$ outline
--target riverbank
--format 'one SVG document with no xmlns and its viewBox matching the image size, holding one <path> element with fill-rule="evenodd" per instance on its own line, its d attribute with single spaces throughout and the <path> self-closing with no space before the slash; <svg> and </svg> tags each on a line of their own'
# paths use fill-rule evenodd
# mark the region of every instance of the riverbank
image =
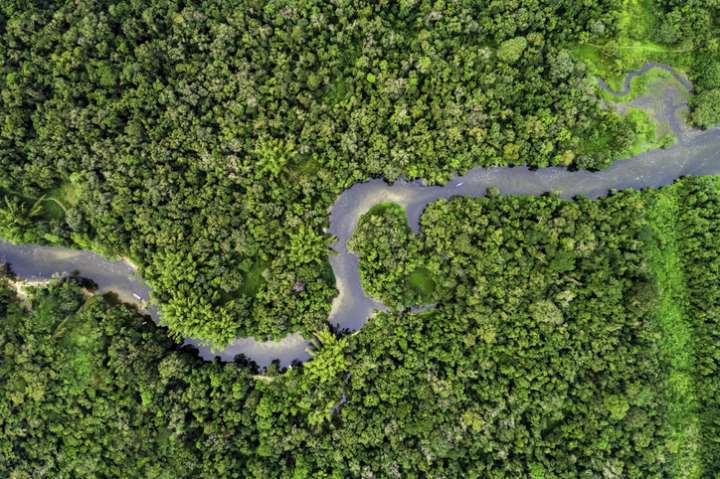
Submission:
<svg viewBox="0 0 720 479">
<path fill-rule="evenodd" d="M 358 269 L 358 258 L 347 250 L 347 244 L 361 215 L 377 204 L 390 201 L 400 204 L 407 212 L 410 229 L 419 232 L 421 214 L 430 202 L 456 196 L 483 196 L 489 188 L 494 188 L 504 195 L 539 195 L 552 192 L 564 198 L 579 196 L 598 198 L 613 190 L 655 188 L 666 185 L 684 176 L 696 176 L 720 173 L 720 128 L 705 131 L 694 131 L 673 147 L 645 152 L 629 160 L 620 161 L 599 172 L 571 171 L 557 167 L 532 170 L 526 167 L 505 167 L 475 168 L 441 186 L 426 186 L 420 181 L 400 181 L 390 184 L 380 179 L 355 184 L 340 195 L 331 208 L 328 232 L 337 239 L 332 246 L 336 253 L 329 258 L 335 278 L 338 293 L 332 303 L 329 322 L 338 329 L 356 330 L 362 327 L 376 311 L 384 309 L 382 304 L 368 297 L 361 284 Z M 150 302 L 150 289 L 138 276 L 129 261 L 109 261 L 94 253 L 58 248 L 0 243 L 0 260 L 10 263 L 17 275 L 32 280 L 50 276 L 59 272 L 76 272 L 98 283 L 98 292 L 115 291 L 123 302 Z M 277 357 L 282 366 L 309 359 L 307 349 L 310 343 L 295 332 L 277 341 L 258 341 L 253 338 L 238 338 L 227 348 L 217 349 L 198 338 L 186 338 L 185 343 L 198 348 L 201 356 L 208 360 L 218 357 L 224 361 L 230 361 L 240 353 L 262 366 L 266 366 Z M 157 322 L 159 318 L 156 308 L 150 307 L 147 311 Z"/>
</svg>

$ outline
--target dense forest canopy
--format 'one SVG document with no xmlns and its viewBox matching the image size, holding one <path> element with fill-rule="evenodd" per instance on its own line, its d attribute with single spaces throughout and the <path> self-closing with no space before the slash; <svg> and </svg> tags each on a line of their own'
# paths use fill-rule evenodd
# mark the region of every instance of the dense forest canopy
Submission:
<svg viewBox="0 0 720 479">
<path fill-rule="evenodd" d="M 601 45 L 614 39 L 624 2 L 531 1 L 401 2 L 319 1 L 137 1 L 3 2 L 0 11 L 1 96 L 0 169 L 1 236 L 17 241 L 63 243 L 132 258 L 152 286 L 172 333 L 225 342 L 235 336 L 281 337 L 294 329 L 309 334 L 325 322 L 335 290 L 328 263 L 327 209 L 344 187 L 376 175 L 393 181 L 401 175 L 438 182 L 476 165 L 522 164 L 601 168 L 630 151 L 638 125 L 603 107 L 596 90 L 596 77 L 571 50 L 583 41 Z M 304 291 L 292 291 L 298 281 L 305 285 Z"/>
<path fill-rule="evenodd" d="M 717 178 L 689 178 L 659 190 L 624 191 L 599 200 L 516 197 L 461 198 L 433 203 L 423 215 L 421 234 L 407 234 L 392 205 L 373 210 L 358 227 L 358 238 L 380 228 L 399 231 L 387 243 L 416 242 L 406 249 L 382 248 L 374 259 L 359 251 L 363 265 L 388 282 L 388 296 L 399 298 L 397 311 L 379 314 L 355 335 L 316 334 L 314 359 L 285 371 L 259 374 L 250 363 L 203 363 L 193 352 L 178 350 L 161 329 L 124 305 L 112 305 L 68 280 L 29 290 L 27 299 L 15 295 L 16 279 L 5 275 L 0 285 L 0 476 L 26 479 L 41 471 L 49 477 L 208 477 L 247 478 L 442 477 L 453 478 L 716 477 L 720 470 L 718 448 L 720 398 L 720 300 L 717 286 L 720 279 L 720 183 Z M 417 298 L 402 292 L 414 286 L 404 279 L 421 265 L 433 277 L 435 309 L 417 314 L 402 309 Z M 675 345 L 680 344 L 690 356 L 682 362 Z"/>
<path fill-rule="evenodd" d="M 716 125 L 720 120 L 720 38 L 718 34 L 718 19 L 720 19 L 720 5 L 715 1 L 683 0 L 664 0 L 660 2 L 665 12 L 664 20 L 660 26 L 660 39 L 670 43 L 680 40 L 691 41 L 696 51 L 696 62 L 693 75 L 698 92 L 691 102 L 693 108 L 692 119 L 695 124 L 705 127 Z"/>
<path fill-rule="evenodd" d="M 359 258 L 362 287 L 389 307 L 356 333 L 333 331 L 326 322 L 336 286 L 329 262 L 328 209 L 345 188 L 372 177 L 421 179 L 436 184 L 476 166 L 517 165 L 602 169 L 653 141 L 647 114 L 619 114 L 598 88 L 598 76 L 617 89 L 628 72 L 650 61 L 670 64 L 693 82 L 688 119 L 702 129 L 720 123 L 720 43 L 717 0 L 462 0 L 267 0 L 4 0 L 0 12 L 0 237 L 14 241 L 68 245 L 132 259 L 153 290 L 166 330 L 116 298 L 94 294 L 90 285 L 71 277 L 35 287 L 0 269 L 0 476 L 12 479 L 108 477 L 189 478 L 607 478 L 720 477 L 720 187 L 718 177 L 686 178 L 658 190 L 615 192 L 599 200 L 501 196 L 492 188 L 484 198 L 455 198 L 431 203 L 422 214 L 420 233 L 410 230 L 403 207 L 385 202 L 362 216 L 348 246 Z M 312 360 L 282 371 L 276 364 L 264 371 L 242 356 L 231 363 L 205 362 L 175 341 L 185 335 L 224 343 L 239 335 L 278 339 L 294 330 L 312 339 Z"/>
</svg>

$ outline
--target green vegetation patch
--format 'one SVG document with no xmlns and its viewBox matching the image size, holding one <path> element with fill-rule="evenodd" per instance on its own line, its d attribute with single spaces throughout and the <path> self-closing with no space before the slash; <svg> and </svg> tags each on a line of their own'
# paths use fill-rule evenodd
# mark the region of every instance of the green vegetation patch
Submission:
<svg viewBox="0 0 720 479">
<path fill-rule="evenodd" d="M 413 301 L 416 297 L 414 289 L 409 282 L 409 278 L 417 267 L 409 261 L 411 254 L 417 247 L 416 238 L 409 227 L 405 210 L 400 205 L 390 202 L 385 202 L 374 206 L 359 218 L 357 226 L 348 243 L 348 249 L 361 258 L 360 270 L 361 284 L 369 295 L 380 300 L 388 306 L 401 309 L 407 305 L 407 301 Z"/>
<path fill-rule="evenodd" d="M 560 347 L 569 347 L 567 338 L 587 334 L 602 315 L 612 314 L 613 320 L 629 321 L 623 326 L 606 324 L 608 331 L 623 330 L 622 351 L 633 356 L 631 369 L 642 368 L 627 375 L 622 385 L 597 393 L 599 403 L 591 407 L 603 411 L 620 427 L 642 427 L 644 434 L 641 442 L 659 449 L 632 453 L 617 474 L 629 477 L 652 475 L 647 465 L 638 468 L 638 454 L 664 463 L 661 468 L 668 477 L 709 477 L 716 469 L 716 443 L 709 439 L 716 433 L 720 409 L 716 375 L 720 363 L 714 355 L 720 342 L 714 325 L 717 284 L 715 262 L 716 238 L 720 201 L 717 178 L 687 178 L 670 187 L 645 192 L 625 191 L 598 200 L 512 197 L 458 198 L 431 203 L 422 214 L 420 238 L 407 238 L 408 250 L 415 252 L 404 260 L 406 264 L 425 264 L 433 272 L 437 309 L 427 316 L 413 317 L 407 321 L 425 321 L 429 330 L 436 324 L 451 324 L 466 332 L 462 338 L 464 354 L 476 355 L 479 347 L 495 351 L 510 338 L 522 338 L 521 344 L 531 344 L 536 335 Z M 400 290 L 405 282 L 383 266 L 390 265 L 380 249 L 372 258 L 373 274 L 388 292 Z M 525 368 L 532 354 L 513 349 L 518 358 L 502 372 L 533 377 Z M 392 213 L 361 228 L 364 238 L 372 238 L 394 221 Z M 612 449 L 618 455 L 602 432 L 593 433 L 593 455 Z M 368 328 L 393 329 L 394 317 L 374 318 Z M 482 428 L 474 412 L 462 415 L 468 428 Z M 369 252 L 358 251 L 362 268 L 368 266 Z M 443 334 L 433 340 L 452 350 Z M 559 470 L 559 464 L 545 464 L 546 470 Z M 641 342 L 630 346 L 625 342 L 630 336 Z M 592 318 L 576 331 L 580 318 Z M 420 345 L 396 346 L 407 352 Z M 517 325 L 518 336 L 513 335 L 511 324 Z M 625 329 L 639 327 L 636 334 Z M 599 367 L 595 356 L 592 369 Z"/>
<path fill-rule="evenodd" d="M 633 144 L 628 147 L 628 156 L 634 156 L 642 152 L 670 145 L 675 142 L 671 132 L 669 138 L 659 137 L 658 132 L 658 126 L 654 119 L 647 112 L 637 108 L 630 108 L 624 116 L 627 123 L 636 133 Z"/>
<path fill-rule="evenodd" d="M 607 100 L 616 103 L 625 103 L 630 102 L 641 96 L 646 96 L 656 101 L 662 101 L 665 97 L 665 89 L 669 87 L 675 88 L 682 93 L 681 99 L 687 100 L 689 97 L 689 93 L 684 85 L 680 82 L 669 72 L 663 69 L 655 67 L 650 69 L 639 76 L 633 77 L 630 82 L 628 94 L 620 96 L 614 95 L 601 88 L 600 90 L 602 97 Z M 621 84 L 617 91 L 623 90 Z"/>
<path fill-rule="evenodd" d="M 68 219 L 68 208 L 75 208 L 80 202 L 82 194 L 81 180 L 77 174 L 71 175 L 71 179 L 58 187 L 48 192 L 44 197 L 45 208 L 49 218 L 57 220 Z"/>
<path fill-rule="evenodd" d="M 652 149 L 670 146 L 676 142 L 676 138 L 667 125 L 659 126 L 649 113 L 639 108 L 632 107 L 627 109 L 623 115 L 615 114 L 608 119 L 607 128 L 594 133 L 582 147 L 582 151 L 588 154 L 593 154 L 608 149 L 614 149 L 621 152 L 618 158 L 623 159 L 632 157 L 638 154 Z M 619 134 L 608 133 L 613 131 Z"/>
<path fill-rule="evenodd" d="M 671 65 L 679 71 L 685 71 L 692 66 L 692 52 L 694 48 L 692 42 L 671 44 L 671 45 L 660 42 L 658 30 L 663 17 L 662 3 L 654 0 L 623 0 L 622 7 L 618 12 L 617 35 L 602 43 L 588 42 L 577 46 L 573 51 L 576 57 L 586 62 L 594 74 L 604 79 L 612 89 L 621 90 L 627 72 L 638 69 L 648 62 L 657 62 Z"/>
<path fill-rule="evenodd" d="M 712 477 L 720 472 L 720 446 L 716 440 L 720 434 L 720 340 L 720 244 L 717 239 L 720 235 L 720 183 L 717 177 L 707 178 L 687 178 L 676 191 L 678 208 L 676 219 L 678 226 L 676 230 L 682 244 L 679 250 L 686 283 L 687 311 L 686 318 L 692 333 L 692 348 L 694 352 L 693 375 L 695 382 L 695 396 L 697 400 L 700 432 L 698 441 L 700 445 L 698 456 L 703 472 L 701 477 Z"/>
<path fill-rule="evenodd" d="M 654 278 L 657 291 L 656 313 L 661 335 L 658 346 L 667 369 L 665 379 L 668 398 L 667 427 L 669 431 L 668 439 L 670 450 L 673 454 L 673 477 L 696 478 L 702 477 L 698 451 L 701 445 L 697 397 L 695 392 L 693 331 L 688 315 L 687 285 L 681 256 L 683 251 L 680 240 L 679 219 L 681 214 L 675 188 L 671 187 L 647 195 L 648 209 L 649 234 L 645 240 L 648 263 Z"/>
<path fill-rule="evenodd" d="M 327 229 L 327 210 L 346 187 L 371 177 L 421 179 L 437 184 L 473 167 L 526 163 L 531 166 L 606 167 L 624 150 L 627 132 L 606 126 L 607 115 L 587 87 L 588 73 L 564 51 L 604 25 L 608 36 L 617 11 L 614 2 L 543 2 L 519 6 L 512 2 L 351 2 L 341 6 L 325 1 L 200 0 L 191 4 L 142 0 L 120 3 L 79 0 L 75 2 L 0 2 L 3 107 L 0 113 L 0 185 L 33 199 L 46 195 L 45 212 L 12 227 L 0 218 L 3 235 L 19 241 L 58 242 L 135 260 L 165 311 L 163 319 L 177 337 L 194 336 L 225 344 L 237 336 L 280 337 L 297 330 L 310 335 L 324 319 L 336 290 L 324 270 L 330 239 Z M 267 258 L 266 285 L 246 267 Z M 586 138 L 606 137 L 605 148 L 583 149 Z M 292 289 L 297 280 L 306 285 L 302 295 Z"/>
<path fill-rule="evenodd" d="M 412 297 L 417 299 L 421 303 L 427 303 L 432 301 L 436 286 L 432 272 L 423 267 L 417 267 L 407 278 L 407 283 Z"/>
<path fill-rule="evenodd" d="M 85 297 L 74 282 L 55 283 L 31 292 L 31 310 L 25 309 L 5 279 L 0 279 L 0 477 L 28 477 L 41 468 L 51 477 L 155 477 L 165 479 L 208 477 L 549 477 L 713 477 L 718 474 L 719 359 L 720 183 L 717 178 L 687 178 L 657 191 L 624 191 L 597 200 L 521 197 L 458 198 L 434 202 L 423 212 L 421 234 L 403 237 L 408 227 L 401 207 L 386 205 L 361 219 L 359 227 L 368 238 L 381 236 L 376 249 L 357 244 L 362 266 L 373 272 L 369 286 L 401 300 L 412 276 L 435 282 L 436 308 L 422 314 L 378 313 L 361 331 L 341 336 L 323 327 L 313 338 L 313 360 L 283 372 L 272 366 L 262 375 L 249 363 L 202 362 L 192 351 L 179 350 L 162 331 L 125 306 Z"/>
<path fill-rule="evenodd" d="M 56 331 L 55 337 L 59 337 L 65 353 L 64 367 L 62 377 L 70 386 L 80 391 L 94 381 L 95 372 L 97 368 L 96 359 L 99 351 L 101 335 L 92 315 L 82 314 L 83 315 L 70 316 L 58 327 L 62 330 Z"/>
<path fill-rule="evenodd" d="M 242 286 L 240 292 L 249 296 L 254 296 L 266 282 L 265 277 L 264 279 L 263 274 L 268 268 L 269 262 L 259 259 L 251 265 L 244 274 Z"/>
<path fill-rule="evenodd" d="M 670 65 L 678 71 L 687 75 L 694 84 L 694 94 L 690 100 L 691 112 L 689 119 L 696 127 L 707 128 L 720 122 L 720 46 L 716 39 L 718 35 L 718 6 L 706 0 L 690 0 L 686 2 L 677 2 L 673 0 L 624 0 L 618 14 L 616 33 L 605 39 L 591 39 L 587 37 L 572 49 L 574 56 L 589 66 L 591 73 L 602 78 L 615 90 L 621 90 L 625 76 L 630 71 L 638 69 L 648 62 L 656 62 Z M 641 84 L 632 87 L 630 98 L 646 87 Z M 615 101 L 612 95 L 601 92 L 603 98 Z M 640 82 L 650 81 L 651 77 Z"/>
</svg>

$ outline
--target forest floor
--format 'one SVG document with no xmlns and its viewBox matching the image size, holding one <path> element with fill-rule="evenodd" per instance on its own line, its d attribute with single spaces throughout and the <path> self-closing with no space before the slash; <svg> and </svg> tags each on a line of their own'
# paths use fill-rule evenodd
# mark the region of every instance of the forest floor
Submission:
<svg viewBox="0 0 720 479">
<path fill-rule="evenodd" d="M 605 44 L 583 43 L 571 50 L 575 57 L 585 63 L 593 74 L 600 79 L 599 93 L 608 106 L 632 121 L 638 138 L 629 149 L 630 157 L 654 148 L 667 147 L 682 139 L 689 129 L 686 120 L 687 114 L 680 116 L 688 103 L 691 86 L 686 76 L 692 62 L 691 47 L 682 43 L 671 47 L 657 43 L 655 39 L 659 21 L 653 0 L 625 0 L 618 21 L 618 36 Z"/>
</svg>

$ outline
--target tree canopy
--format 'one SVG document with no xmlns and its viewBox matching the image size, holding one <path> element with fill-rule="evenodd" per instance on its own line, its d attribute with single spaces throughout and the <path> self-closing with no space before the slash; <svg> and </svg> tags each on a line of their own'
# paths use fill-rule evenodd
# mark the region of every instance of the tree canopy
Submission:
<svg viewBox="0 0 720 479">
<path fill-rule="evenodd" d="M 309 334 L 325 322 L 335 290 L 328 263 L 327 209 L 344 187 L 372 176 L 422 178 L 435 183 L 477 165 L 524 164 L 540 167 L 551 165 L 600 168 L 627 153 L 634 127 L 599 104 L 592 75 L 567 50 L 583 38 L 604 41 L 613 35 L 613 18 L 621 2 L 534 1 L 530 2 L 340 1 L 107 1 L 83 0 L 70 2 L 4 2 L 0 8 L 0 125 L 0 234 L 15 241 L 67 244 L 132 258 L 152 287 L 171 333 L 226 342 L 236 336 L 280 337 L 294 330 Z M 303 291 L 292 290 L 297 281 L 306 285 Z"/>
<path fill-rule="evenodd" d="M 357 334 L 337 335 L 324 328 L 317 331 L 312 360 L 282 372 L 274 368 L 262 373 L 240 357 L 235 363 L 203 362 L 190 350 L 178 349 L 162 329 L 125 305 L 113 305 L 69 279 L 25 290 L 26 300 L 13 291 L 21 285 L 9 274 L 0 283 L 0 476 L 14 478 L 30 477 L 40 471 L 50 477 L 239 477 L 483 477 L 679 477 L 677 470 L 698 471 L 697 477 L 713 477 L 720 472 L 715 438 L 718 432 L 718 283 L 720 184 L 716 178 L 689 178 L 662 190 L 624 191 L 599 200 L 517 197 L 460 198 L 435 202 L 423 213 L 421 234 L 392 237 L 418 243 L 407 250 L 383 249 L 377 258 L 359 252 L 379 275 L 386 273 L 388 296 L 408 286 L 396 266 L 419 256 L 436 283 L 434 310 L 418 313 L 399 310 L 377 315 Z M 385 206 L 372 211 L 357 231 L 359 236 L 381 227 L 391 232 L 401 222 L 395 207 Z M 666 255 L 676 256 L 681 293 L 667 297 L 668 280 L 659 269 Z M 666 345 L 677 341 L 688 331 L 691 361 L 680 369 Z M 668 324 L 661 321 L 669 297 L 682 313 Z M 674 416 L 687 395 L 697 399 L 681 418 Z M 399 251 L 410 251 L 408 257 L 384 261 Z M 690 377 L 688 385 L 677 381 L 678 374 Z M 397 295 L 398 300 L 414 301 L 412 296 Z"/>
</svg>

